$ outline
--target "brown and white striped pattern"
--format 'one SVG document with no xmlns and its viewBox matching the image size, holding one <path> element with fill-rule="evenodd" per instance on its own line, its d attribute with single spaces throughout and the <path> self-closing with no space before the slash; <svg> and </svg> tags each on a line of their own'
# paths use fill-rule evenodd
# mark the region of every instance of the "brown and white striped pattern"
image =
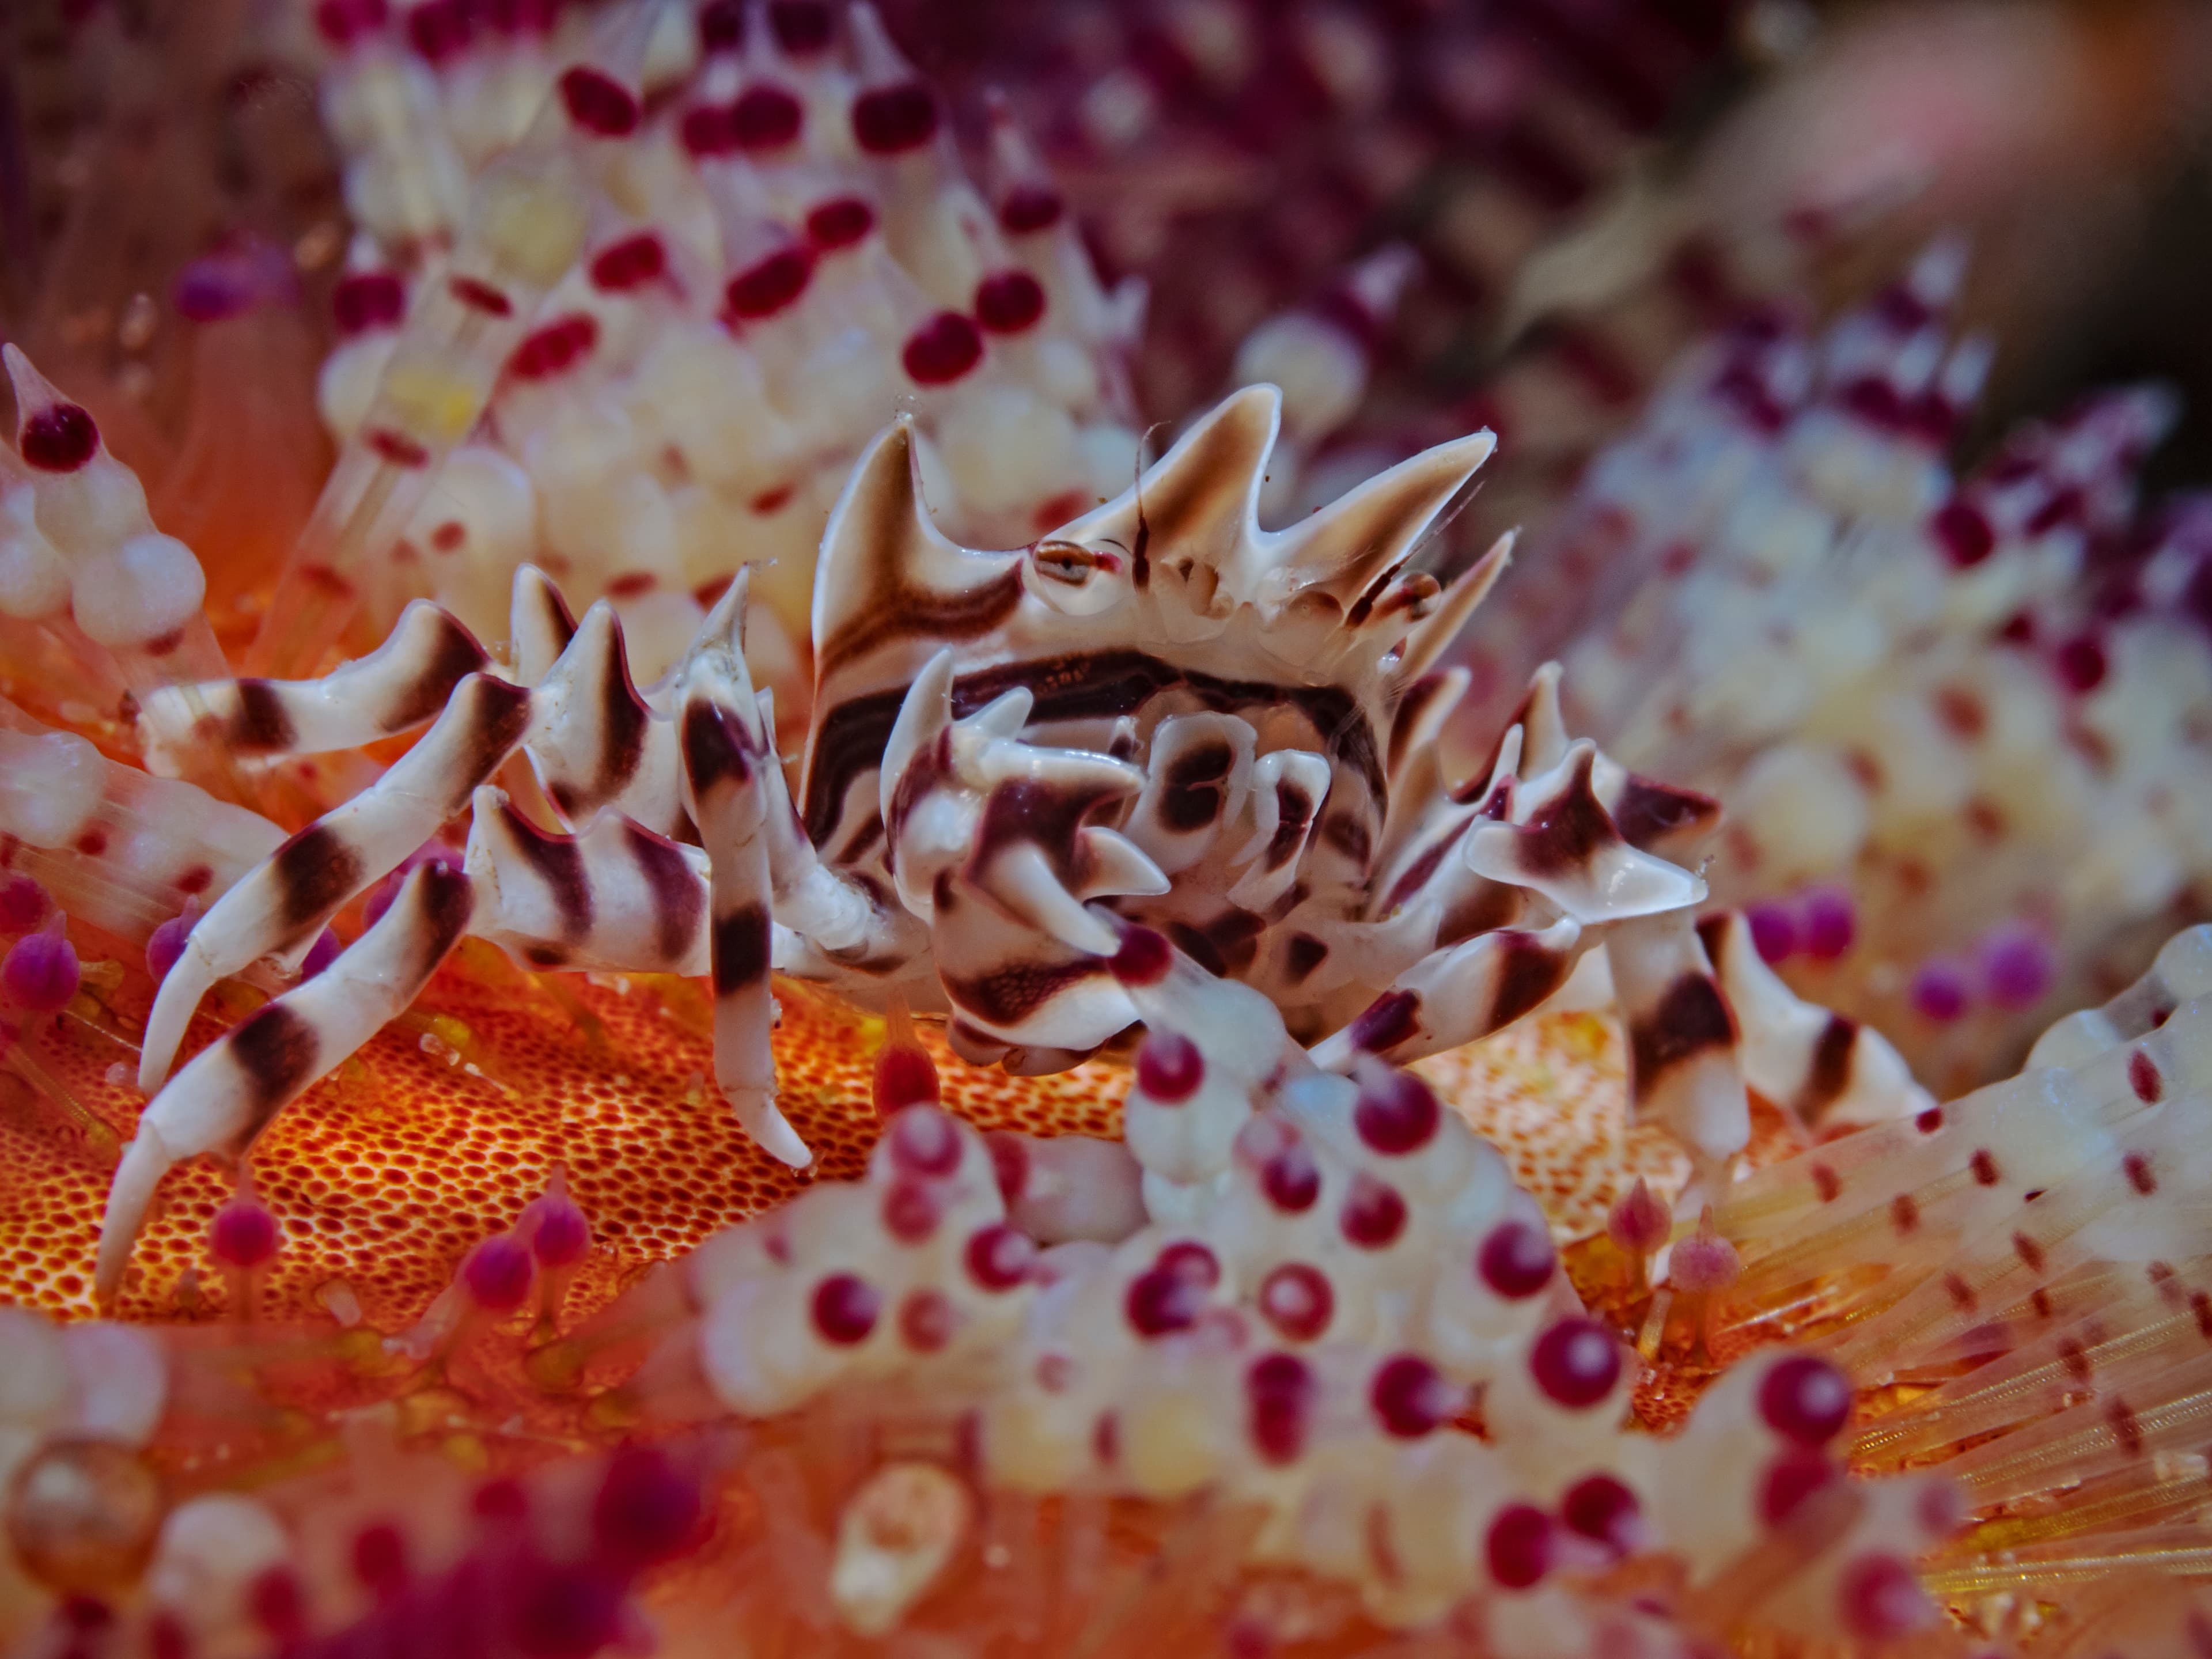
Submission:
<svg viewBox="0 0 2212 1659">
<path fill-rule="evenodd" d="M 410 871 L 395 901 L 376 923 L 318 976 L 266 1004 L 198 1054 L 149 1104 L 116 1173 L 103 1222 L 95 1271 L 95 1291 L 105 1302 L 118 1289 L 131 1246 L 161 1177 L 179 1160 L 208 1152 L 235 1162 L 274 1116 L 405 1010 L 469 927 L 475 904 L 467 875 L 441 861 L 429 860 Z"/>
<path fill-rule="evenodd" d="M 773 931 L 763 769 L 775 763 L 740 655 L 725 648 L 703 653 L 690 665 L 677 708 L 684 799 L 707 853 L 710 868 L 710 967 L 714 1006 L 714 1061 L 717 1083 L 750 1136 L 775 1158 L 797 1167 L 811 1162 L 811 1153 L 775 1103 L 775 1069 L 769 1041 L 776 1010 L 770 989 Z"/>
<path fill-rule="evenodd" d="M 580 835 L 568 836 L 543 829 L 520 812 L 501 791 L 486 787 L 476 793 L 466 854 L 467 868 L 479 891 L 479 915 L 472 930 L 538 969 L 706 975 L 708 971 L 708 858 L 700 848 L 680 846 L 617 811 L 602 811 Z"/>
<path fill-rule="evenodd" d="M 1536 1008 L 1564 984 L 1589 941 L 1580 923 L 1563 918 L 1540 932 L 1503 927 L 1486 931 L 1453 949 L 1434 951 L 1402 975 L 1349 1024 L 1310 1050 L 1315 1062 L 1326 1069 L 1347 1073 L 1361 1054 L 1372 1054 L 1401 1065 L 1491 1035 Z"/>
<path fill-rule="evenodd" d="M 1700 921 L 1697 931 L 1740 1029 L 1744 1079 L 1752 1088 L 1794 1115 L 1805 1127 L 1825 1133 L 1911 1115 L 1936 1103 L 1913 1080 L 1901 1056 L 1880 1033 L 1846 1017 L 1799 1000 L 1758 954 L 1748 922 L 1741 913 L 1729 910 Z"/>
<path fill-rule="evenodd" d="M 1727 1164 L 1749 1142 L 1748 1103 L 1739 1060 L 1738 1027 L 1734 1014 L 1701 945 L 1690 911 L 1681 909 L 1615 922 L 1605 931 L 1613 986 L 1627 1025 L 1632 1103 L 1638 1118 L 1661 1123 L 1691 1152 L 1698 1179 L 1717 1192 Z"/>
<path fill-rule="evenodd" d="M 374 652 L 317 679 L 290 681 L 246 678 L 162 688 L 149 693 L 141 708 L 140 724 L 153 753 L 198 744 L 215 744 L 242 757 L 325 753 L 355 748 L 426 725 L 441 713 L 461 679 L 488 666 L 490 659 L 466 628 L 444 609 L 419 599 L 406 605 L 392 631 Z"/>
<path fill-rule="evenodd" d="M 571 825 L 583 826 L 603 807 L 614 807 L 664 835 L 678 830 L 683 817 L 677 781 L 677 741 L 672 722 L 655 717 L 632 681 L 620 621 L 604 600 L 591 606 L 553 665 L 536 684 L 532 724 L 522 744 L 542 787 Z"/>
<path fill-rule="evenodd" d="M 371 787 L 296 834 L 224 894 L 193 928 L 183 953 L 163 981 L 149 1017 L 139 1073 L 140 1087 L 149 1094 L 160 1088 L 194 1009 L 212 984 L 269 956 L 294 966 L 338 909 L 397 866 L 459 812 L 520 743 L 531 715 L 529 691 L 482 673 L 463 678 L 430 731 Z"/>
</svg>

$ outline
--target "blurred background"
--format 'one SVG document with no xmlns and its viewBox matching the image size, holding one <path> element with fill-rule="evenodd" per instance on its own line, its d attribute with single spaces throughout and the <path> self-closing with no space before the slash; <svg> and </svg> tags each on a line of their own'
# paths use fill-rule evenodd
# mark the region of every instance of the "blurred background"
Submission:
<svg viewBox="0 0 2212 1659">
<path fill-rule="evenodd" d="M 2172 0 L 1867 4 L 1729 0 L 886 0 L 890 29 L 980 151 L 988 93 L 1007 97 L 1076 210 L 1103 274 L 1145 276 L 1152 295 L 1135 384 L 1146 416 L 1171 422 L 1219 390 L 1253 327 L 1290 306 L 1322 301 L 1358 256 L 1395 244 L 1413 252 L 1399 293 L 1372 318 L 1376 370 L 1336 442 L 1505 418 L 1510 461 L 1556 483 L 1628 412 L 1685 337 L 1765 293 L 1790 292 L 1826 312 L 1879 285 L 1932 229 L 1964 231 L 1974 252 L 1960 316 L 2002 343 L 1987 394 L 1961 442 L 1972 453 L 2025 410 L 2057 408 L 2075 389 L 2153 374 L 2180 390 L 2185 413 L 2151 465 L 2156 483 L 2212 471 L 2212 343 L 2199 316 L 2212 255 L 2206 140 L 2212 117 L 2212 11 Z M 315 119 L 315 53 L 294 5 L 265 0 L 16 0 L 0 15 L 0 325 L 10 337 L 103 366 L 147 416 L 136 442 L 177 441 L 176 276 L 196 256 L 254 238 L 287 251 L 307 281 L 335 272 L 345 235 L 337 162 Z M 453 4 L 398 5 L 399 21 Z"/>
</svg>

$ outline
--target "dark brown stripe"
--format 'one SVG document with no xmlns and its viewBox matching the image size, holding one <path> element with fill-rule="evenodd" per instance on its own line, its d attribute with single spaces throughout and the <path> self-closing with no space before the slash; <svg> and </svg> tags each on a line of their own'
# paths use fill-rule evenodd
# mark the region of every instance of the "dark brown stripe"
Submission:
<svg viewBox="0 0 2212 1659">
<path fill-rule="evenodd" d="M 425 980 L 464 935 L 474 914 L 475 887 L 462 868 L 435 859 L 416 868 L 420 884 L 417 913 L 423 925 L 422 952 L 416 971 Z"/>
<path fill-rule="evenodd" d="M 246 1089 L 247 1121 L 234 1146 L 242 1152 L 271 1118 L 302 1089 L 315 1073 L 319 1042 L 313 1025 L 279 999 L 255 1012 L 234 1028 L 227 1039 L 229 1056 L 241 1074 Z"/>
<path fill-rule="evenodd" d="M 581 940 L 591 930 L 594 915 L 594 902 L 580 845 L 574 837 L 548 833 L 508 807 L 501 810 L 505 825 L 517 850 L 549 890 L 561 918 L 561 939 L 571 945 Z"/>
<path fill-rule="evenodd" d="M 1227 714 L 1255 707 L 1296 706 L 1306 717 L 1331 758 L 1358 775 L 1378 806 L 1389 798 L 1373 730 L 1351 695 L 1336 686 L 1287 686 L 1253 681 L 1233 681 L 1180 668 L 1146 653 L 1123 649 L 1000 664 L 956 681 L 952 694 L 955 716 L 963 719 L 1017 686 L 1031 690 L 1036 698 L 1030 725 L 1080 720 L 1109 720 L 1135 714 L 1157 694 L 1174 687 L 1188 690 L 1206 709 Z M 902 686 L 848 700 L 825 713 L 817 731 L 805 784 L 805 823 L 815 846 L 826 846 L 853 781 L 879 764 L 907 690 Z"/>
<path fill-rule="evenodd" d="M 1846 1090 L 1850 1079 L 1853 1054 L 1859 1027 L 1856 1022 L 1840 1014 L 1832 1014 L 1814 1044 L 1807 1079 L 1801 1091 L 1796 1109 L 1808 1126 L 1815 1126 Z"/>
<path fill-rule="evenodd" d="M 1631 1022 L 1632 1052 L 1631 1080 L 1638 1096 L 1649 1094 L 1666 1071 L 1709 1049 L 1731 1048 L 1736 1036 L 1733 1018 L 1716 983 L 1707 974 L 1694 972 L 1683 975 L 1669 988 L 1650 1017 Z"/>
<path fill-rule="evenodd" d="M 1595 751 L 1585 751 L 1565 789 L 1532 813 L 1516 839 L 1518 862 L 1531 877 L 1559 876 L 1586 869 L 1600 851 L 1620 842 L 1617 828 L 1596 798 L 1591 782 Z"/>
<path fill-rule="evenodd" d="M 543 624 L 555 637 L 553 650 L 555 659 L 572 642 L 578 629 L 576 618 L 559 589 L 549 580 L 542 580 L 536 585 L 535 590 L 541 602 L 540 615 Z"/>
<path fill-rule="evenodd" d="M 1164 930 L 1177 946 L 1198 965 L 1216 978 L 1228 978 L 1230 971 L 1227 961 L 1206 933 L 1191 923 L 1180 921 L 1170 921 L 1165 923 Z"/>
<path fill-rule="evenodd" d="M 817 645 L 817 685 L 846 664 L 888 642 L 913 638 L 927 641 L 933 651 L 945 642 L 975 638 L 995 627 L 1018 607 L 1024 591 L 1018 559 L 1009 560 L 1006 570 L 963 590 L 948 593 L 917 586 L 908 581 L 908 555 L 927 511 L 916 491 L 912 440 L 907 429 L 896 430 L 871 458 L 854 489 L 852 515 L 842 527 L 843 541 L 859 544 L 858 567 L 845 580 L 859 586 L 867 602 L 864 609 Z"/>
<path fill-rule="evenodd" d="M 886 833 L 894 845 L 909 814 L 951 769 L 951 734 L 949 727 L 942 729 L 927 746 L 916 750 L 900 775 L 893 781 L 892 794 L 884 815 L 869 818 L 877 833 Z M 848 841 L 838 861 L 854 863 L 873 844 L 874 836 L 865 824 Z"/>
<path fill-rule="evenodd" d="M 1433 876 L 1447 853 L 1456 845 L 1480 816 L 1469 812 L 1439 836 L 1421 854 L 1391 887 L 1382 913 L 1387 915 L 1413 897 Z"/>
<path fill-rule="evenodd" d="M 1387 765 L 1389 775 L 1395 777 L 1404 766 L 1416 726 L 1438 696 L 1445 691 L 1449 676 L 1442 671 L 1424 675 L 1407 688 L 1394 714 L 1387 749 Z"/>
<path fill-rule="evenodd" d="M 630 821 L 623 825 L 631 857 L 652 892 L 656 923 L 656 945 L 663 963 L 679 963 L 689 952 L 705 916 L 707 892 L 679 848 L 670 841 Z"/>
<path fill-rule="evenodd" d="M 643 754 L 650 715 L 647 705 L 636 691 L 628 663 L 622 630 L 617 622 L 611 630 L 611 644 L 599 693 L 603 724 L 596 781 L 599 797 L 602 801 L 614 798 L 636 773 Z"/>
<path fill-rule="evenodd" d="M 817 672 L 818 681 L 880 645 L 904 638 L 922 638 L 935 645 L 976 638 L 1002 623 L 1018 605 L 1024 589 L 1018 564 L 992 580 L 957 593 L 945 594 L 894 581 L 880 594 L 872 608 L 842 628 L 823 650 Z"/>
<path fill-rule="evenodd" d="M 1610 815 L 1622 839 L 1638 849 L 1650 851 L 1664 842 L 1702 835 L 1717 824 L 1723 811 L 1719 801 L 1698 793 L 1662 784 L 1631 774 Z"/>
<path fill-rule="evenodd" d="M 1725 958 L 1729 932 L 1730 912 L 1720 911 L 1710 915 L 1698 921 L 1695 926 L 1697 935 L 1717 975 L 1724 976 L 1729 969 Z"/>
<path fill-rule="evenodd" d="M 465 678 L 454 696 L 461 702 L 466 738 L 458 750 L 459 774 L 447 797 L 444 815 L 451 817 L 468 804 L 475 790 L 503 763 L 527 729 L 532 699 L 529 690 L 481 673 Z"/>
<path fill-rule="evenodd" d="M 1263 866 L 1270 872 L 1282 868 L 1297 853 L 1304 839 L 1315 805 L 1302 788 L 1285 781 L 1279 781 L 1276 787 L 1278 823 L 1264 856 Z"/>
<path fill-rule="evenodd" d="M 379 720 L 379 726 L 386 733 L 398 732 L 434 718 L 449 701 L 454 688 L 471 673 L 484 669 L 490 659 L 476 640 L 458 621 L 441 611 L 436 613 L 437 638 L 428 661 L 414 680 L 400 690 Z"/>
<path fill-rule="evenodd" d="M 237 708 L 228 724 L 227 738 L 234 750 L 249 754 L 289 751 L 296 740 L 296 729 L 284 706 L 281 692 L 269 681 L 247 678 L 236 682 Z"/>
<path fill-rule="evenodd" d="M 1206 936 L 1218 951 L 1230 975 L 1242 975 L 1257 955 L 1258 941 L 1266 927 L 1263 917 L 1231 905 L 1205 927 Z"/>
<path fill-rule="evenodd" d="M 743 785 L 753 775 L 740 730 L 726 709 L 704 699 L 688 702 L 683 709 L 680 738 L 686 772 L 695 795 L 702 799 L 721 784 Z"/>
<path fill-rule="evenodd" d="M 1537 935 L 1520 930 L 1498 933 L 1500 958 L 1488 1030 L 1498 1030 L 1532 1010 L 1559 988 L 1570 972 L 1571 960 L 1565 953 L 1554 951 L 1541 943 Z"/>
<path fill-rule="evenodd" d="M 1325 942 L 1308 933 L 1301 933 L 1291 935 L 1285 946 L 1285 966 L 1289 982 L 1293 985 L 1303 983 L 1327 957 L 1329 948 Z"/>
<path fill-rule="evenodd" d="M 271 855 L 272 873 L 277 887 L 282 944 L 289 945 L 310 930 L 319 929 L 368 879 L 363 857 L 335 830 L 319 821 L 295 833 Z"/>
<path fill-rule="evenodd" d="M 1418 993 L 1403 989 L 1385 992 L 1354 1018 L 1349 1029 L 1352 1046 L 1370 1053 L 1385 1053 L 1416 1035 L 1421 998 Z"/>
<path fill-rule="evenodd" d="M 1372 850 L 1371 836 L 1367 825 L 1353 809 L 1348 809 L 1327 815 L 1319 829 L 1322 841 L 1342 854 L 1363 872 L 1367 870 Z"/>
<path fill-rule="evenodd" d="M 1522 920 L 1528 907 L 1528 890 L 1474 877 L 1459 898 L 1445 914 L 1438 927 L 1436 942 L 1438 949 L 1461 944 L 1480 934 L 1509 927 Z"/>
<path fill-rule="evenodd" d="M 939 973 L 947 994 L 955 1006 L 977 1018 L 1001 1027 L 1014 1026 L 1051 998 L 1082 981 L 1108 971 L 1105 958 L 1084 958 L 1061 962 L 1017 964 L 970 979 L 959 979 Z"/>
<path fill-rule="evenodd" d="M 1190 834 L 1212 823 L 1222 809 L 1225 781 L 1233 764 L 1234 752 L 1226 743 L 1206 743 L 1193 747 L 1170 763 L 1158 803 L 1159 816 L 1170 831 Z"/>
<path fill-rule="evenodd" d="M 1074 872 L 1077 834 L 1094 811 L 1121 796 L 1115 785 L 1050 784 L 1036 780 L 1016 778 L 995 785 L 986 800 L 975 833 L 973 861 L 979 867 L 1011 846 L 1025 842 L 1037 846 L 1064 880 Z"/>
<path fill-rule="evenodd" d="M 1263 460 L 1271 441 L 1267 422 L 1256 404 L 1239 404 L 1224 408 L 1191 435 L 1191 447 L 1144 483 L 1144 522 L 1149 536 L 1165 550 L 1160 556 L 1172 562 L 1176 550 L 1207 529 L 1241 514 L 1255 471 Z"/>
<path fill-rule="evenodd" d="M 1402 568 L 1402 564 L 1389 567 L 1377 575 L 1358 596 L 1346 613 L 1346 625 L 1356 629 L 1366 622 L 1389 585 Z M 1376 544 L 1370 551 L 1380 550 L 1395 538 L 1389 538 Z"/>
<path fill-rule="evenodd" d="M 856 865 L 867 855 L 884 836 L 884 825 L 880 815 L 872 815 L 856 829 L 843 848 L 831 854 L 831 861 L 845 866 Z M 805 833 L 803 824 L 799 826 L 800 835 Z"/>
<path fill-rule="evenodd" d="M 761 981 L 769 971 L 771 957 L 770 919 L 763 907 L 747 904 L 714 921 L 712 944 L 712 969 L 714 988 L 717 996 L 726 996 Z"/>
</svg>

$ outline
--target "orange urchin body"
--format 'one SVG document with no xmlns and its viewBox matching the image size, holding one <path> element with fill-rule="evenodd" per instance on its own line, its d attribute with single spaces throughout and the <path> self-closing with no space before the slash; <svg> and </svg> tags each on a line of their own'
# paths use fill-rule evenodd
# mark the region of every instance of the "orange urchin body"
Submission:
<svg viewBox="0 0 2212 1659">
<path fill-rule="evenodd" d="M 283 1226 L 286 1244 L 261 1289 L 264 1317 L 322 1317 L 343 1286 L 368 1324 L 394 1329 L 418 1316 L 477 1240 L 510 1224 L 562 1164 L 598 1246 L 571 1294 L 568 1315 L 580 1318 L 643 1269 L 789 1197 L 804 1182 L 856 1175 L 879 1132 L 869 1087 L 884 1022 L 793 981 L 778 981 L 782 1018 L 774 1039 L 784 1103 L 818 1158 L 804 1176 L 762 1153 L 711 1090 L 711 1036 L 701 986 L 661 976 L 554 981 L 518 970 L 489 946 L 469 945 L 442 972 L 405 1023 L 387 1030 L 276 1121 L 246 1159 L 255 1188 Z M 1518 1180 L 1541 1200 L 1563 1243 L 1601 1231 L 1607 1209 L 1638 1176 L 1668 1191 L 1686 1177 L 1686 1160 L 1661 1131 L 1630 1123 L 1618 1025 L 1592 1014 L 1550 1015 L 1422 1066 L 1445 1098 L 1504 1153 Z M 0 1261 L 0 1298 L 71 1318 L 94 1312 L 89 1267 L 111 1172 L 83 1139 L 25 1089 L 0 1124 L 1 1200 L 15 1244 Z M 919 1033 L 937 1068 L 945 1105 L 981 1128 L 1115 1137 L 1127 1066 L 1103 1058 L 1049 1078 L 1021 1078 L 965 1064 L 927 1024 Z M 207 1225 L 234 1186 L 232 1172 L 203 1156 L 173 1172 L 115 1312 L 126 1319 L 160 1320 L 225 1314 L 226 1285 L 207 1253 Z M 110 1073 L 121 1050 L 82 1022 L 64 1021 L 41 1054 L 52 1073 L 125 1139 L 143 1103 Z M 134 974 L 119 1007 L 143 1008 L 146 988 Z M 1778 1115 L 1761 1115 L 1770 1145 L 1785 1137 Z M 206 1018 L 195 1027 L 195 1047 L 222 1029 Z"/>
</svg>

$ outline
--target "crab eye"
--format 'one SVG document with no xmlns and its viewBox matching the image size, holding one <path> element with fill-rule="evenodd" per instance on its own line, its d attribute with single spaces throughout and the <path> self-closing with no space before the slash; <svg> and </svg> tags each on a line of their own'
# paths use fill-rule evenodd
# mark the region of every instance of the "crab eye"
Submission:
<svg viewBox="0 0 2212 1659">
<path fill-rule="evenodd" d="M 1117 551 L 1089 547 L 1070 540 L 1047 539 L 1030 545 L 1024 569 L 1024 584 L 1030 595 L 1053 611 L 1070 616 L 1093 616 L 1113 607 L 1127 595 L 1125 583 L 1093 578 L 1115 576 L 1125 568 L 1124 556 Z"/>
<path fill-rule="evenodd" d="M 1110 572 L 1118 564 L 1113 554 L 1095 551 L 1072 542 L 1046 541 L 1036 544 L 1031 550 L 1031 563 L 1040 574 L 1075 586 L 1086 582 L 1094 570 Z"/>
</svg>

